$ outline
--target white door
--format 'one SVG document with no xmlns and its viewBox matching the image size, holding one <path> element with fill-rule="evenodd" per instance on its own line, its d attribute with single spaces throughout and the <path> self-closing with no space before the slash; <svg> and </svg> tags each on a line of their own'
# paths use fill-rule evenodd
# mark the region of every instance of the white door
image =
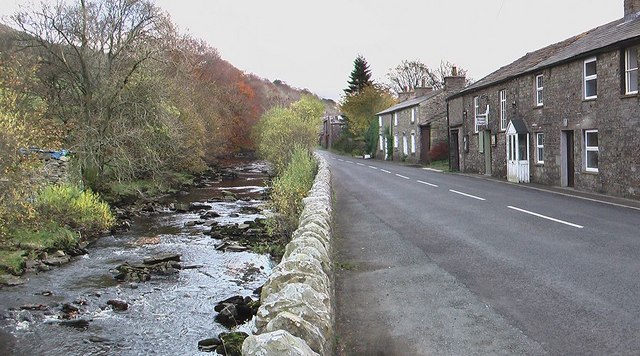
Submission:
<svg viewBox="0 0 640 356">
<path fill-rule="evenodd" d="M 507 138 L 506 142 L 507 148 L 507 179 L 512 182 L 519 183 L 527 183 L 530 181 L 529 162 L 529 147 L 530 145 L 528 133 L 524 132 L 518 133 L 512 121 L 510 122 L 507 128 Z"/>
</svg>

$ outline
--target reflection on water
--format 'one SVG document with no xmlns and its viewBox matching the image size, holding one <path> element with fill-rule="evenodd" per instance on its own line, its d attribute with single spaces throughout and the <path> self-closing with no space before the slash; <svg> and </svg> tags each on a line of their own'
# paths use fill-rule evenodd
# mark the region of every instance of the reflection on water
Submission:
<svg viewBox="0 0 640 356">
<path fill-rule="evenodd" d="M 203 234 L 209 228 L 203 225 L 185 227 L 185 223 L 200 219 L 199 213 L 178 213 L 166 211 L 156 215 L 136 218 L 130 232 L 102 238 L 89 247 L 89 254 L 77 258 L 71 263 L 48 272 L 30 276 L 30 281 L 25 285 L 0 290 L 0 312 L 4 316 L 0 323 L 0 355 L 145 355 L 149 354 L 180 355 L 198 354 L 197 341 L 214 336 L 226 329 L 214 321 L 214 307 L 217 302 L 233 295 L 251 295 L 254 289 L 262 285 L 271 271 L 272 261 L 266 256 L 247 252 L 231 253 L 216 251 L 214 247 L 217 241 Z M 209 205 L 221 216 L 214 219 L 219 225 L 240 223 L 263 216 L 254 208 L 261 205 L 265 167 L 257 162 L 237 168 L 238 179 L 212 183 L 178 198 L 179 202 L 199 201 Z M 139 262 L 145 257 L 164 252 L 181 253 L 181 265 L 195 267 L 181 270 L 177 274 L 153 275 L 150 281 L 142 283 L 117 283 L 110 270 L 125 262 Z M 60 326 L 58 316 L 62 303 L 71 303 L 79 309 L 80 318 L 90 320 L 87 329 Z M 123 312 L 114 311 L 105 305 L 110 298 L 126 301 L 130 308 Z M 216 201 L 223 190 L 232 191 L 238 200 L 234 202 Z M 19 310 L 20 306 L 42 304 L 44 310 Z"/>
</svg>

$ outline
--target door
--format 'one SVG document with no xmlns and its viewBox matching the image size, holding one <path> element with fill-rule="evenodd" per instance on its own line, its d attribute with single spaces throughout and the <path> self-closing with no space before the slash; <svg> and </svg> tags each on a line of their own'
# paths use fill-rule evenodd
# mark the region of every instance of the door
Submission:
<svg viewBox="0 0 640 356">
<path fill-rule="evenodd" d="M 507 158 L 507 179 L 512 182 L 519 183 L 527 183 L 530 181 L 529 162 L 529 146 L 530 148 L 529 135 L 526 126 L 522 120 L 513 120 L 508 123 L 506 134 L 507 136 L 506 144 Z"/>
<path fill-rule="evenodd" d="M 458 135 L 460 131 L 456 130 L 451 131 L 450 148 L 450 167 L 452 171 L 459 171 L 459 139 Z"/>
<path fill-rule="evenodd" d="M 574 187 L 575 164 L 574 159 L 574 131 L 562 131 L 561 140 L 561 186 L 570 187 Z"/>
<path fill-rule="evenodd" d="M 484 143 L 483 141 L 484 147 L 485 169 L 485 175 L 489 175 L 488 176 L 492 175 L 492 168 L 491 145 L 491 131 L 487 130 L 483 131 L 484 139 Z"/>
<path fill-rule="evenodd" d="M 430 139 L 431 135 L 431 129 L 430 125 L 420 126 L 420 161 L 424 163 L 430 163 L 429 152 L 431 148 L 430 142 L 431 143 Z"/>
</svg>

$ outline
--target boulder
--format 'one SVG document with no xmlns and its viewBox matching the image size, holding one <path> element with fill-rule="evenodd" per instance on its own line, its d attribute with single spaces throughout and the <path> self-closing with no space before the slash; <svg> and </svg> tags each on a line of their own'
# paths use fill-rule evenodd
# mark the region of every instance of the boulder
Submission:
<svg viewBox="0 0 640 356">
<path fill-rule="evenodd" d="M 64 326 L 76 328 L 81 329 L 87 329 L 89 326 L 90 320 L 84 319 L 74 319 L 72 320 L 65 320 L 60 322 L 59 324 Z"/>
<path fill-rule="evenodd" d="M 148 265 L 152 265 L 164 262 L 170 261 L 174 261 L 179 262 L 181 258 L 181 254 L 175 253 L 163 253 L 148 257 L 143 259 L 143 264 Z"/>
<path fill-rule="evenodd" d="M 259 335 L 254 335 L 247 337 L 242 346 L 242 355 L 247 356 L 262 356 L 266 355 L 273 356 L 320 356 L 315 352 L 301 339 L 292 335 L 283 329 L 276 331 Z"/>
<path fill-rule="evenodd" d="M 206 220 L 211 219 L 217 218 L 221 216 L 220 214 L 214 211 L 207 211 L 207 212 L 201 215 L 200 214 L 200 219 Z"/>
<path fill-rule="evenodd" d="M 197 202 L 190 202 L 188 210 L 190 211 L 209 210 L 213 209 L 212 208 L 211 206 L 205 203 Z"/>
<path fill-rule="evenodd" d="M 111 306 L 113 310 L 120 311 L 126 311 L 128 308 L 128 303 L 124 301 L 113 299 L 107 301 L 107 305 L 109 305 Z"/>
</svg>

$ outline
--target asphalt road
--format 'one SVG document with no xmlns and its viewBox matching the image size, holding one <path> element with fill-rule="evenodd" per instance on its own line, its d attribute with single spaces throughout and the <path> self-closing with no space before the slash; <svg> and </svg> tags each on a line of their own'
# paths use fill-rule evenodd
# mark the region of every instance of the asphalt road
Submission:
<svg viewBox="0 0 640 356">
<path fill-rule="evenodd" d="M 532 189 L 522 186 L 461 175 L 442 173 L 387 162 L 344 157 L 323 152 L 331 166 L 335 197 L 336 277 L 338 355 L 479 355 L 496 354 L 607 355 L 612 354 L 635 355 L 640 354 L 640 209 L 610 204 Z"/>
</svg>

